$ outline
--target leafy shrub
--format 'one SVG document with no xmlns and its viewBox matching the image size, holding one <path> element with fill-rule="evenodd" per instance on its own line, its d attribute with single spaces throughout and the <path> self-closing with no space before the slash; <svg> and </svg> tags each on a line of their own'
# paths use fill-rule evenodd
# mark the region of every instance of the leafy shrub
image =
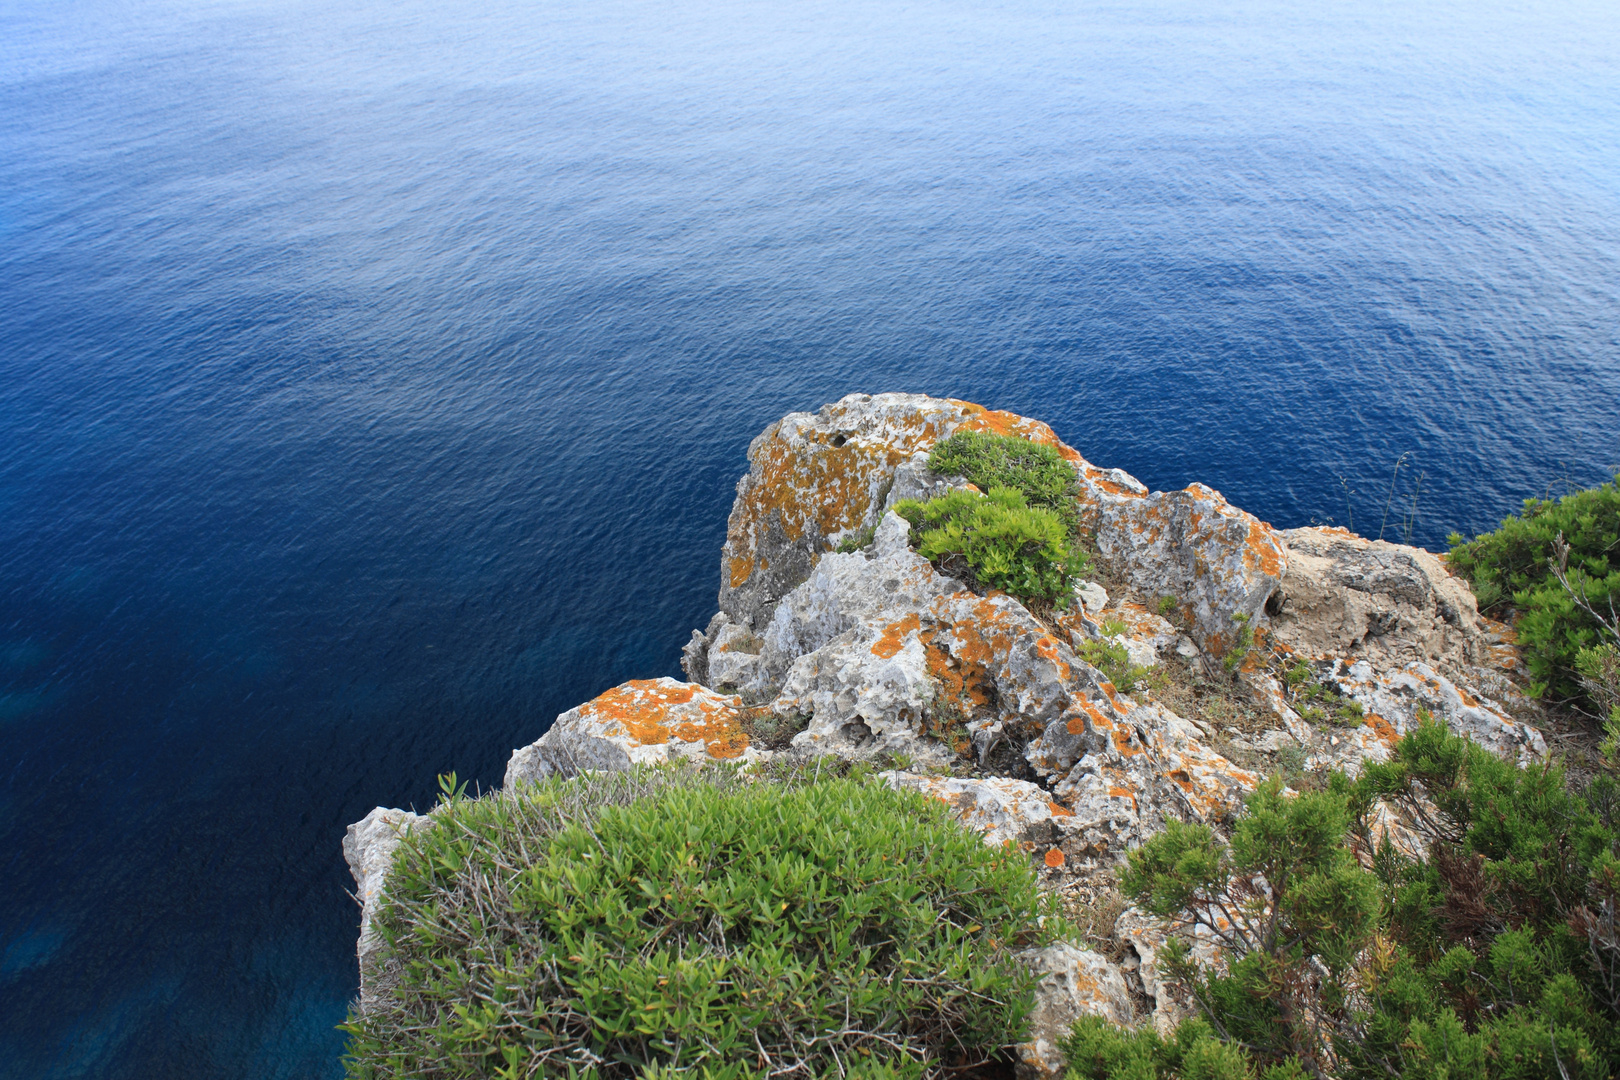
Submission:
<svg viewBox="0 0 1620 1080">
<path fill-rule="evenodd" d="M 1620 788 L 1606 776 L 1576 794 L 1553 763 L 1522 769 L 1430 722 L 1403 738 L 1389 764 L 1368 764 L 1357 782 L 1334 774 L 1325 790 L 1285 798 L 1275 780 L 1255 791 L 1226 844 L 1206 827 L 1175 824 L 1131 855 L 1123 886 L 1138 904 L 1225 946 L 1226 965 L 1205 967 L 1181 944 L 1165 949 L 1164 969 L 1190 990 L 1205 1020 L 1174 1040 L 1123 1042 L 1104 1033 L 1075 1031 L 1074 1047 L 1109 1059 L 1149 1061 L 1111 1076 L 1187 1076 L 1186 1049 L 1215 1037 L 1242 1051 L 1250 1070 L 1209 1075 L 1453 1078 L 1601 1078 L 1620 1072 L 1620 939 L 1614 922 L 1620 891 Z M 1405 857 L 1386 842 L 1372 847 L 1366 816 L 1377 798 L 1403 803 L 1421 824 L 1431 846 L 1426 859 Z M 1102 1076 L 1082 1063 L 1071 1076 Z"/>
<path fill-rule="evenodd" d="M 1028 505 L 1021 491 L 997 486 L 986 495 L 967 490 L 953 491 L 924 503 L 917 500 L 902 500 L 893 509 L 912 524 L 912 541 L 921 555 L 955 574 L 970 569 L 973 577 L 986 587 L 1002 590 L 1027 602 L 1041 601 L 1062 606 L 1068 601 L 1070 574 L 1084 568 L 1085 558 L 1070 546 L 1068 531 L 1058 516 L 1048 510 Z"/>
<path fill-rule="evenodd" d="M 1116 641 L 1104 639 L 1094 639 L 1083 642 L 1078 649 L 1079 657 L 1097 669 L 1122 693 L 1131 693 L 1139 682 L 1146 681 L 1151 674 L 1150 670 L 1133 663 L 1125 646 Z"/>
<path fill-rule="evenodd" d="M 1560 533 L 1569 545 L 1569 578 L 1594 607 L 1603 608 L 1611 601 L 1620 607 L 1620 476 L 1615 481 L 1553 500 L 1526 499 L 1522 515 L 1506 518 L 1498 530 L 1465 542 L 1459 534 L 1450 536 L 1449 566 L 1471 579 L 1480 608 L 1499 611 L 1511 603 L 1523 612 L 1516 626 L 1529 670 L 1538 683 L 1563 697 L 1579 694 L 1577 659 L 1581 650 L 1599 644 L 1598 624 L 1555 579 L 1548 565 Z"/>
<path fill-rule="evenodd" d="M 381 1002 L 350 1016 L 349 1074 L 358 1077 L 698 1076 L 731 1077 L 861 1075 L 917 1076 L 944 1059 L 970 1063 L 1018 1038 L 1031 1000 L 1029 978 L 1014 968 L 1011 950 L 1036 940 L 1037 887 L 1021 853 L 988 849 L 933 800 L 845 778 L 796 786 L 731 779 L 694 780 L 679 773 L 652 777 L 633 800 L 596 806 L 595 793 L 621 791 L 628 781 L 610 776 L 549 783 L 475 800 L 453 798 L 439 805 L 432 829 L 415 831 L 401 844 L 377 927 L 385 940 L 395 984 Z"/>
<path fill-rule="evenodd" d="M 1056 448 L 1021 438 L 968 431 L 957 433 L 935 445 L 930 454 L 929 466 L 932 471 L 947 476 L 961 476 L 985 492 L 998 488 L 1011 488 L 1021 492 L 1030 506 L 1044 509 L 1056 514 L 1071 534 L 1078 528 L 1077 498 L 1079 485 L 1074 466 L 1067 462 Z"/>
</svg>

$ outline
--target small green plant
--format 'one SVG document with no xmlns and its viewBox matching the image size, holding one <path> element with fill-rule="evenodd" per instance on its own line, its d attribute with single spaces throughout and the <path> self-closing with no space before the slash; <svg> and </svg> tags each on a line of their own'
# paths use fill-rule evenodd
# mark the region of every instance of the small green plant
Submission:
<svg viewBox="0 0 1620 1080">
<path fill-rule="evenodd" d="M 1578 659 L 1583 649 L 1599 644 L 1604 638 L 1596 613 L 1610 611 L 1610 605 L 1620 605 L 1620 476 L 1614 481 L 1553 500 L 1526 499 L 1522 513 L 1505 519 L 1498 530 L 1466 541 L 1455 532 L 1450 538 L 1449 567 L 1471 579 L 1480 608 L 1501 614 L 1510 604 L 1520 612 L 1516 627 L 1529 671 L 1539 687 L 1562 699 L 1582 696 Z M 1564 559 L 1557 558 L 1559 544 L 1568 545 Z M 1567 585 L 1558 579 L 1561 560 Z"/>
<path fill-rule="evenodd" d="M 383 999 L 350 1015 L 347 1067 L 350 1077 L 743 1077 L 841 1075 L 857 1062 L 867 1075 L 918 1077 L 942 1064 L 973 1065 L 1019 1038 L 1031 1000 L 1031 980 L 1013 961 L 1014 950 L 1043 941 L 1036 881 L 1021 852 L 988 848 L 935 801 L 851 778 L 783 784 L 696 778 L 684 770 L 674 775 L 618 774 L 543 784 L 476 800 L 449 796 L 435 812 L 433 828 L 410 833 L 398 852 L 377 926 L 397 982 Z"/>
<path fill-rule="evenodd" d="M 846 554 L 857 552 L 871 545 L 875 536 L 876 525 L 868 525 L 857 532 L 844 538 L 835 549 L 837 553 Z"/>
<path fill-rule="evenodd" d="M 1168 617 L 1177 610 L 1179 601 L 1176 596 L 1167 594 L 1159 597 L 1156 604 L 1158 614 L 1163 617 Z"/>
<path fill-rule="evenodd" d="M 1070 575 L 1085 568 L 1085 556 L 1071 547 L 1065 527 L 1057 515 L 1045 509 L 1029 506 L 1020 490 L 994 487 L 987 495 L 967 490 L 953 491 L 926 503 L 904 499 L 893 508 L 912 525 L 912 541 L 921 555 L 953 573 L 967 572 L 984 587 L 1002 590 L 1026 602 L 1036 601 L 1066 607 Z"/>
<path fill-rule="evenodd" d="M 1115 618 L 1103 621 L 1100 626 L 1100 631 L 1103 637 L 1114 637 L 1126 634 L 1129 626 L 1123 621 Z"/>
<path fill-rule="evenodd" d="M 1078 479 L 1074 468 L 1056 448 L 1021 438 L 968 431 L 955 434 L 935 445 L 929 456 L 929 468 L 940 475 L 961 476 L 985 492 L 998 488 L 1011 488 L 1021 492 L 1030 506 L 1045 509 L 1057 515 L 1072 537 L 1078 527 Z"/>
<path fill-rule="evenodd" d="M 1100 671 L 1120 693 L 1130 693 L 1149 676 L 1149 670 L 1133 664 L 1125 646 L 1115 641 L 1104 639 L 1092 639 L 1082 643 L 1078 650 L 1080 658 Z"/>
<path fill-rule="evenodd" d="M 1222 663 L 1228 673 L 1235 673 L 1240 670 L 1250 657 L 1254 649 L 1255 632 L 1248 615 L 1242 612 L 1236 612 L 1231 615 L 1231 620 L 1236 628 L 1233 634 L 1233 642 L 1223 658 Z"/>
</svg>

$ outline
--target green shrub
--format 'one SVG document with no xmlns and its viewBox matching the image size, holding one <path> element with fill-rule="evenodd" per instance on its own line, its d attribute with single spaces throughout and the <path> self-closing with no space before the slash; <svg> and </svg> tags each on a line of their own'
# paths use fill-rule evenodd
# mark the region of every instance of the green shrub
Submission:
<svg viewBox="0 0 1620 1080">
<path fill-rule="evenodd" d="M 1121 693 L 1131 693 L 1139 682 L 1143 681 L 1149 674 L 1149 669 L 1133 664 L 1126 647 L 1116 641 L 1104 639 L 1092 639 L 1082 643 L 1077 651 L 1080 658 L 1099 670 L 1114 686 Z"/>
<path fill-rule="evenodd" d="M 1449 566 L 1470 578 L 1481 609 L 1500 611 L 1510 603 L 1522 612 L 1516 626 L 1529 670 L 1539 685 L 1564 698 L 1580 693 L 1577 660 L 1582 649 L 1601 643 L 1598 624 L 1555 579 L 1549 568 L 1555 538 L 1561 534 L 1570 547 L 1568 576 L 1593 606 L 1602 610 L 1612 601 L 1620 607 L 1620 479 L 1554 500 L 1525 500 L 1523 514 L 1505 519 L 1499 529 L 1466 542 L 1457 533 L 1450 537 Z"/>
<path fill-rule="evenodd" d="M 916 1076 L 943 1060 L 974 1062 L 1019 1038 L 1031 999 L 1030 979 L 1015 968 L 1011 951 L 1037 941 L 1038 888 L 1022 853 L 988 849 L 934 800 L 848 779 L 798 785 L 661 775 L 628 782 L 621 775 L 542 784 L 477 800 L 451 798 L 437 809 L 433 828 L 412 833 L 400 846 L 378 925 L 395 983 L 381 1002 L 351 1015 L 348 1071 L 354 1077 L 702 1076 L 739 1077 L 839 1075 Z M 633 799 L 612 796 L 634 782 L 643 786 Z"/>
<path fill-rule="evenodd" d="M 1079 485 L 1075 469 L 1056 448 L 1021 438 L 969 431 L 958 433 L 936 444 L 930 454 L 929 466 L 932 471 L 945 476 L 961 476 L 985 492 L 998 488 L 1011 488 L 1021 492 L 1030 506 L 1042 508 L 1056 514 L 1071 534 L 1078 528 L 1077 498 Z"/>
<path fill-rule="evenodd" d="M 1075 1076 L 1190 1076 L 1184 1048 L 1217 1039 L 1246 1058 L 1248 1070 L 1209 1075 L 1376 1077 L 1595 1080 L 1620 1074 L 1620 939 L 1615 923 L 1620 877 L 1620 787 L 1602 776 L 1580 794 L 1569 789 L 1562 769 L 1551 763 L 1522 769 L 1430 722 L 1402 738 L 1390 763 L 1369 763 L 1357 782 L 1335 773 L 1325 790 L 1284 798 L 1275 780 L 1255 791 L 1226 844 L 1205 826 L 1174 824 L 1133 853 L 1122 885 L 1136 903 L 1224 945 L 1225 965 L 1205 967 L 1180 943 L 1166 948 L 1163 968 L 1190 991 L 1203 1017 L 1171 1040 L 1113 1036 L 1090 1025 L 1075 1029 Z M 1386 843 L 1371 847 L 1367 813 L 1377 798 L 1403 804 L 1419 822 L 1431 845 L 1427 859 L 1409 858 Z"/>
<path fill-rule="evenodd" d="M 962 489 L 929 501 L 903 500 L 893 508 L 912 525 L 912 541 L 920 554 L 953 574 L 971 570 L 971 576 L 986 587 L 1002 590 L 1027 602 L 1038 601 L 1064 606 L 1068 600 L 1070 575 L 1085 568 L 1085 557 L 1070 546 L 1068 531 L 1057 515 L 1048 510 L 1029 506 L 1020 490 L 998 487 L 985 494 Z"/>
</svg>

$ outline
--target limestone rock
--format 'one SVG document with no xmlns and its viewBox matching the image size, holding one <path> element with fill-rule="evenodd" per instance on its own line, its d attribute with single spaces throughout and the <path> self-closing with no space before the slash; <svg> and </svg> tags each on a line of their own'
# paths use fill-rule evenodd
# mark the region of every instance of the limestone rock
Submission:
<svg viewBox="0 0 1620 1080">
<path fill-rule="evenodd" d="M 967 418 L 971 410 L 963 404 L 911 394 L 849 395 L 814 414 L 792 413 L 771 425 L 749 445 L 750 471 L 739 481 L 721 559 L 720 609 L 737 622 L 753 630 L 767 623 L 776 602 L 808 577 L 818 557 L 844 539 L 877 522 L 894 487 L 901 483 L 901 465 L 908 488 L 927 488 L 926 464 L 913 461 Z"/>
<path fill-rule="evenodd" d="M 1145 597 L 1173 596 L 1199 647 L 1219 658 L 1233 646 L 1244 626 L 1256 630 L 1265 624 L 1265 605 L 1287 570 L 1287 551 L 1277 533 L 1264 523 L 1229 504 L 1217 491 L 1196 483 L 1183 490 L 1122 499 L 1112 494 L 1092 511 L 1098 548 Z"/>
<path fill-rule="evenodd" d="M 1356 655 L 1382 670 L 1417 661 L 1454 673 L 1490 660 L 1490 631 L 1467 584 L 1451 575 L 1438 556 L 1419 548 L 1366 539 L 1339 528 L 1312 527 L 1279 533 L 1289 549 L 1288 573 L 1273 604 L 1271 630 L 1274 640 L 1301 654 L 1312 657 Z"/>
<path fill-rule="evenodd" d="M 668 678 L 630 681 L 558 716 L 552 727 L 536 742 L 513 752 L 506 770 L 504 784 L 509 788 L 520 781 L 537 781 L 554 774 L 568 777 L 586 769 L 623 770 L 640 763 L 654 763 L 683 758 L 699 761 L 759 758 L 741 724 L 742 704 L 738 698 Z"/>
<path fill-rule="evenodd" d="M 1084 1016 L 1100 1016 L 1119 1026 L 1132 1026 L 1136 1020 L 1134 1006 L 1124 978 L 1119 969 L 1100 954 L 1062 941 L 1042 949 L 1025 951 L 1018 956 L 1041 978 L 1035 989 L 1035 1003 L 1029 1017 L 1029 1041 L 1017 1047 L 1019 1077 L 1053 1080 L 1063 1076 L 1067 1064 L 1057 1045 L 1067 1037 L 1075 1022 Z"/>
<path fill-rule="evenodd" d="M 373 925 L 394 854 L 403 837 L 415 829 L 433 824 L 429 817 L 402 810 L 376 807 L 360 821 L 348 826 L 343 844 L 344 855 L 356 884 L 357 895 L 362 905 L 361 923 L 357 949 L 360 971 L 360 992 L 362 1004 L 370 1002 L 377 994 L 378 965 L 375 955 L 380 941 Z"/>
<path fill-rule="evenodd" d="M 1170 982 L 1159 972 L 1159 955 L 1169 938 L 1170 929 L 1165 922 L 1134 907 L 1127 907 L 1115 921 L 1114 936 L 1136 958 L 1134 963 L 1128 962 L 1131 974 L 1139 980 L 1143 994 L 1153 1001 L 1152 1021 L 1156 1030 L 1167 1037 L 1191 1011 L 1175 994 Z M 1206 943 L 1195 943 L 1194 954 L 1202 962 L 1208 963 L 1213 956 L 1213 948 Z"/>
<path fill-rule="evenodd" d="M 1540 731 L 1510 718 L 1496 702 L 1475 695 L 1422 662 L 1411 662 L 1394 671 L 1378 673 L 1366 659 L 1350 664 L 1336 658 L 1325 675 L 1342 693 L 1362 704 L 1366 717 L 1366 728 L 1388 747 L 1419 724 L 1419 708 L 1445 723 L 1453 732 L 1504 755 L 1521 760 L 1545 756 L 1547 748 Z"/>
<path fill-rule="evenodd" d="M 890 771 L 879 774 L 884 782 L 894 789 L 918 791 L 951 806 L 964 827 L 980 832 L 989 846 L 1035 842 L 1034 837 L 1049 838 L 1054 832 L 1052 823 L 1072 816 L 1066 808 L 1053 802 L 1049 794 L 1035 784 L 1005 777 L 963 778 L 932 776 L 902 771 Z"/>
</svg>

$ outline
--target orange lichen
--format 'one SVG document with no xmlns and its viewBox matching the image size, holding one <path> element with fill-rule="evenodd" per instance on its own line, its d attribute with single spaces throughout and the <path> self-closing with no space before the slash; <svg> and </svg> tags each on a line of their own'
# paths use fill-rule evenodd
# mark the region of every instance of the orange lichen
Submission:
<svg viewBox="0 0 1620 1080">
<path fill-rule="evenodd" d="M 608 691 L 581 707 L 581 714 L 618 725 L 627 736 L 643 746 L 660 745 L 674 740 L 705 744 L 710 756 L 721 759 L 739 757 L 748 747 L 749 741 L 739 722 L 739 709 L 732 699 L 719 698 L 691 684 L 667 686 L 656 680 L 634 680 Z"/>
<path fill-rule="evenodd" d="M 887 626 L 877 642 L 870 648 L 873 654 L 883 659 L 893 658 L 903 647 L 906 636 L 920 631 L 920 619 L 916 612 L 905 616 L 898 621 Z"/>
<path fill-rule="evenodd" d="M 1044 862 L 1047 867 L 1055 869 L 1062 867 L 1065 863 L 1066 859 L 1063 853 L 1060 849 L 1054 847 L 1048 850 L 1044 857 Z"/>
<path fill-rule="evenodd" d="M 1050 811 L 1054 817 L 1063 817 L 1074 816 L 1073 811 L 1055 802 L 1049 801 L 1049 807 Z"/>
<path fill-rule="evenodd" d="M 1399 742 L 1400 736 L 1393 726 L 1383 717 L 1375 713 L 1368 713 L 1364 719 L 1367 725 L 1383 743 L 1392 748 Z"/>
</svg>

